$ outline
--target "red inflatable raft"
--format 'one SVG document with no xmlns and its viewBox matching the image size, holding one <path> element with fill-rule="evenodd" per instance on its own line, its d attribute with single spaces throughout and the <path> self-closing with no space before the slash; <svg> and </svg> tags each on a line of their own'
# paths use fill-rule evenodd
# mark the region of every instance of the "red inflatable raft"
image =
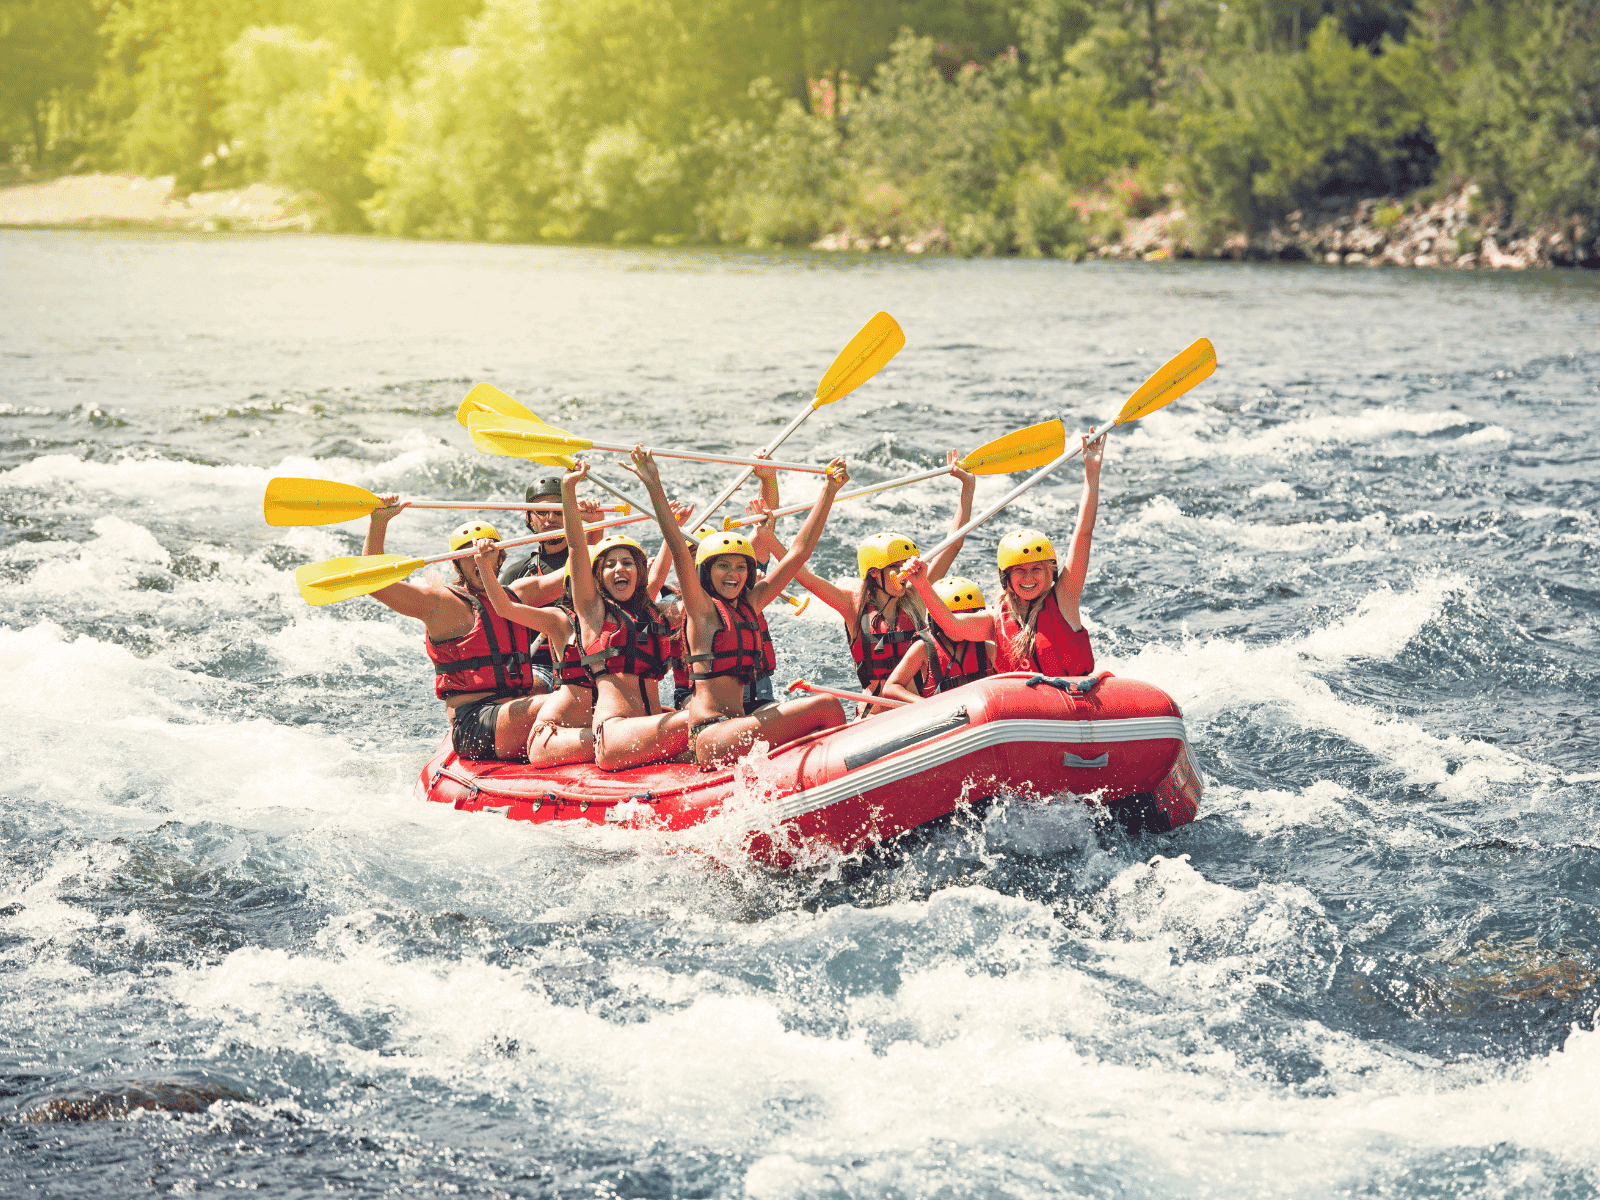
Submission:
<svg viewBox="0 0 1600 1200">
<path fill-rule="evenodd" d="M 1076 800 L 1105 807 L 1132 832 L 1163 832 L 1194 820 L 1202 791 L 1178 706 L 1157 687 L 1103 674 L 1069 679 L 1017 673 L 994 676 L 864 721 L 811 735 L 767 754 L 747 757 L 732 770 L 705 771 L 691 764 L 663 763 L 617 772 L 603 772 L 589 763 L 541 770 L 525 764 L 457 759 L 447 741 L 423 769 L 416 791 L 421 798 L 471 811 L 494 811 L 523 822 L 584 821 L 618 827 L 678 831 L 713 823 L 723 825 L 751 860 L 784 867 L 868 848 L 969 804 L 1001 794 Z"/>
</svg>

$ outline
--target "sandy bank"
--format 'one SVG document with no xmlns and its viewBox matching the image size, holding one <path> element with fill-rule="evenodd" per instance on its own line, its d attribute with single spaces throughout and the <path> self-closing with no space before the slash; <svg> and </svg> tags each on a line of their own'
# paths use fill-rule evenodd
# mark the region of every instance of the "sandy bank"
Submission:
<svg viewBox="0 0 1600 1200">
<path fill-rule="evenodd" d="M 174 177 L 147 178 L 110 174 L 64 176 L 47 182 L 21 183 L 0 187 L 0 226 L 107 227 L 142 227 L 210 232 L 228 230 L 314 230 L 319 224 L 287 190 L 258 182 L 243 188 L 193 193 L 181 198 L 173 196 Z"/>
</svg>

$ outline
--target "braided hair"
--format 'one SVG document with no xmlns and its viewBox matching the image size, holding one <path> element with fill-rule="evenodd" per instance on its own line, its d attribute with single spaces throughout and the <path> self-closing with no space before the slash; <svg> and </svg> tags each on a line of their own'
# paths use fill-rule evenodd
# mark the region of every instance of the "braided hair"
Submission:
<svg viewBox="0 0 1600 1200">
<path fill-rule="evenodd" d="M 1024 603 L 1010 590 L 1009 581 L 1010 568 L 1000 572 L 1001 604 L 1004 612 L 1020 629 L 1010 640 L 1006 648 L 1015 662 L 1028 662 L 1032 661 L 1038 621 L 1045 603 L 1053 593 L 1056 581 L 1061 577 L 1059 568 L 1053 573 L 1051 583 L 1035 601 Z"/>
</svg>

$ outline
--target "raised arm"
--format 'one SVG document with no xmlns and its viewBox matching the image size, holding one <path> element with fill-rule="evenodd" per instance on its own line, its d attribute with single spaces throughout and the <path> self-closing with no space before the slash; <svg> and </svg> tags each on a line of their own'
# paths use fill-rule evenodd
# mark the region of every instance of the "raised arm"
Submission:
<svg viewBox="0 0 1600 1200">
<path fill-rule="evenodd" d="M 602 511 L 601 507 L 597 501 L 585 498 L 578 500 L 578 507 L 585 525 L 591 525 L 604 520 L 607 514 Z M 595 545 L 607 535 L 608 530 L 590 528 L 586 532 L 586 540 L 589 545 Z"/>
<path fill-rule="evenodd" d="M 632 463 L 626 468 L 639 477 L 650 496 L 658 524 L 662 530 L 665 547 L 669 551 L 686 607 L 698 612 L 707 602 L 694 565 L 694 557 L 678 523 L 679 519 L 665 493 L 653 456 L 641 446 L 636 446 L 631 455 Z"/>
<path fill-rule="evenodd" d="M 989 611 L 953 613 L 933 589 L 927 564 L 919 559 L 911 559 L 904 567 L 908 586 L 915 589 L 924 602 L 931 620 L 953 640 L 985 641 L 994 639 L 995 619 Z"/>
<path fill-rule="evenodd" d="M 1081 629 L 1080 603 L 1086 577 L 1098 505 L 1099 481 L 1105 445 L 1104 435 L 1095 436 L 1093 429 L 1083 437 L 1084 486 L 1068 564 L 1056 581 L 1055 592 L 1060 612 L 1073 629 Z"/>
<path fill-rule="evenodd" d="M 601 607 L 591 567 L 588 543 L 584 535 L 582 515 L 576 497 L 577 484 L 587 477 L 589 466 L 587 462 L 580 462 L 577 469 L 564 475 L 562 483 L 563 524 L 569 554 L 568 563 L 572 581 L 574 608 L 581 614 L 587 613 L 593 619 Z"/>
<path fill-rule="evenodd" d="M 970 520 L 975 486 L 975 475 L 958 467 L 959 455 L 954 448 L 948 452 L 947 461 L 952 473 L 961 483 L 961 491 L 952 531 L 960 529 Z M 930 582 L 942 579 L 948 572 L 964 543 L 964 538 L 956 541 L 936 555 L 928 564 L 928 577 Z"/>
<path fill-rule="evenodd" d="M 434 631 L 431 625 L 440 619 L 442 597 L 437 590 L 402 581 L 370 593 L 371 597 L 400 614 L 423 621 L 429 628 L 430 636 Z M 364 556 L 377 556 L 385 553 L 387 523 L 409 505 L 399 502 L 397 493 L 381 496 L 383 506 L 371 512 L 362 552 Z"/>
<path fill-rule="evenodd" d="M 654 601 L 665 584 L 668 572 L 674 566 L 670 547 L 664 539 L 662 547 L 652 559 L 646 582 L 647 594 Z M 692 506 L 674 501 L 669 504 L 676 523 L 680 528 L 693 512 Z"/>
<path fill-rule="evenodd" d="M 848 625 L 855 620 L 857 597 L 850 592 L 817 575 L 802 563 L 794 576 L 794 581 L 799 583 L 829 606 L 835 609 Z M 771 530 L 769 522 L 754 527 L 753 541 L 758 553 L 781 559 L 787 552 Z"/>
<path fill-rule="evenodd" d="M 843 458 L 836 458 L 828 465 L 826 482 L 822 495 L 811 510 L 795 542 L 768 572 L 765 578 L 753 586 L 750 593 L 751 603 L 759 610 L 782 593 L 814 550 L 837 492 L 850 480 Z"/>
<path fill-rule="evenodd" d="M 566 618 L 554 610 L 532 606 L 518 601 L 508 594 L 490 569 L 488 557 L 496 547 L 492 539 L 479 539 L 474 544 L 476 552 L 475 557 L 484 586 L 485 595 L 495 612 L 506 619 L 533 629 L 543 634 L 553 642 L 559 637 L 564 640 L 568 634 Z"/>
</svg>

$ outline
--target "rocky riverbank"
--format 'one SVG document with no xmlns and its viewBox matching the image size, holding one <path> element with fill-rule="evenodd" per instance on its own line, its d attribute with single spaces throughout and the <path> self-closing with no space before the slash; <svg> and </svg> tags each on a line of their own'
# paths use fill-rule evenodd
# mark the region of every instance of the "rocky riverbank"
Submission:
<svg viewBox="0 0 1600 1200">
<path fill-rule="evenodd" d="M 22 182 L 0 187 L 0 226 L 92 228 L 149 228 L 209 232 L 233 230 L 258 231 L 296 230 L 310 231 L 321 227 L 316 217 L 300 205 L 294 194 L 260 182 L 242 188 L 175 195 L 173 176 L 153 178 L 98 173 L 67 176 L 44 182 Z"/>
<path fill-rule="evenodd" d="M 1296 212 L 1254 237 L 1239 232 L 1214 243 L 1200 244 L 1183 209 L 1175 204 L 1146 217 L 1107 220 L 1104 212 L 1086 212 L 1086 227 L 1098 231 L 1064 250 L 1072 256 L 1153 261 L 1182 258 L 1303 261 L 1350 265 L 1515 269 L 1582 266 L 1600 268 L 1600 233 L 1576 224 L 1563 228 L 1528 229 L 1514 226 L 1500 209 L 1482 203 L 1476 187 L 1470 185 L 1431 203 L 1400 197 L 1369 198 L 1312 211 Z M 201 232 L 294 230 L 308 232 L 327 228 L 326 222 L 291 191 L 259 182 L 242 188 L 174 195 L 174 177 L 149 178 L 90 173 L 40 182 L 0 183 L 0 226 L 92 228 L 153 228 Z M 963 249 L 942 228 L 901 235 L 870 235 L 850 230 L 831 232 L 812 244 L 813 249 L 844 252 L 959 253 Z"/>
<path fill-rule="evenodd" d="M 1154 261 L 1179 258 L 1304 261 L 1351 265 L 1516 269 L 1562 267 L 1600 267 L 1600 233 L 1575 224 L 1566 228 L 1525 229 L 1513 225 L 1502 211 L 1481 203 L 1477 188 L 1470 185 L 1426 205 L 1416 198 L 1380 197 L 1342 203 L 1315 212 L 1298 211 L 1254 237 L 1240 232 L 1208 245 L 1197 244 L 1185 211 L 1177 205 L 1138 219 L 1088 221 L 1091 227 L 1111 227 L 1109 233 L 1089 235 L 1081 249 L 1087 257 Z M 813 244 L 814 249 L 845 251 L 949 252 L 953 247 L 945 231 L 936 229 L 900 237 L 870 237 L 849 232 L 833 232 Z"/>
</svg>

